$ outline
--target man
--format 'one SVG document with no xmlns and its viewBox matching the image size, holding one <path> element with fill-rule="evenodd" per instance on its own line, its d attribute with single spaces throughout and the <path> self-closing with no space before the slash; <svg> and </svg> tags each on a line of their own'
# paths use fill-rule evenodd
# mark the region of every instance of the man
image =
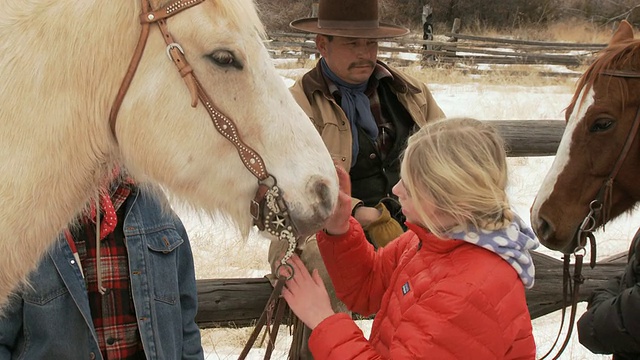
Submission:
<svg viewBox="0 0 640 360">
<path fill-rule="evenodd" d="M 157 194 L 137 186 L 130 180 L 115 181 L 100 197 L 100 220 L 98 230 L 96 226 L 95 206 L 62 233 L 23 287 L 12 296 L 0 319 L 0 359 L 63 359 L 67 360 L 94 359 L 204 359 L 199 329 L 194 320 L 197 310 L 197 295 L 194 265 L 188 237 L 180 220 L 169 208 L 166 199 Z M 102 238 L 96 247 L 96 231 Z"/>
<path fill-rule="evenodd" d="M 383 246 L 403 232 L 404 221 L 399 204 L 391 189 L 399 180 L 400 158 L 408 137 L 418 127 L 445 116 L 425 84 L 378 60 L 378 40 L 406 35 L 410 31 L 403 27 L 379 22 L 377 0 L 319 0 L 318 17 L 295 20 L 289 25 L 294 29 L 316 34 L 316 47 L 321 56 L 316 66 L 294 84 L 291 91 L 295 99 L 316 126 L 336 164 L 349 171 L 352 188 L 352 214 L 363 227 L 369 240 L 378 248 Z M 301 257 L 309 269 L 319 269 L 331 296 L 333 291 L 313 236 L 304 245 Z M 270 248 L 269 260 L 274 272 L 286 246 L 283 242 L 273 241 Z M 332 303 L 336 311 L 346 311 L 334 297 Z"/>
</svg>

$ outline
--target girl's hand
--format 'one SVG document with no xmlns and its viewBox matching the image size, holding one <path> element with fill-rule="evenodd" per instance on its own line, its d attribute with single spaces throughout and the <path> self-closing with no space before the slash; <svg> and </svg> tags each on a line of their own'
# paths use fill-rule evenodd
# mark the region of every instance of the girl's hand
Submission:
<svg viewBox="0 0 640 360">
<path fill-rule="evenodd" d="M 349 218 L 351 215 L 351 184 L 349 174 L 344 169 L 339 166 L 336 166 L 340 189 L 338 199 L 337 205 L 332 215 L 326 220 L 324 230 L 331 235 L 340 235 L 346 233 L 349 229 Z"/>
<path fill-rule="evenodd" d="M 313 330 L 317 325 L 325 319 L 335 314 L 331 306 L 329 296 L 322 280 L 317 272 L 314 268 L 312 276 L 309 272 L 298 256 L 294 254 L 288 262 L 293 267 L 294 273 L 294 277 L 286 281 L 286 285 L 282 291 L 282 295 L 298 318 L 308 327 Z M 284 272 L 278 275 L 289 275 L 284 273 L 285 270 L 280 270 Z"/>
</svg>

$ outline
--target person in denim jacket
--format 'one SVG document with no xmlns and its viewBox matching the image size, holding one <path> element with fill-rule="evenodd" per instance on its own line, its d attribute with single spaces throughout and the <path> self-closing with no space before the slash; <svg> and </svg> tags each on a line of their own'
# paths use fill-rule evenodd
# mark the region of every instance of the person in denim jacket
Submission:
<svg viewBox="0 0 640 360">
<path fill-rule="evenodd" d="M 111 186 L 110 193 L 106 188 L 100 197 L 100 249 L 96 251 L 95 206 L 91 208 L 66 230 L 62 232 L 25 285 L 12 296 L 0 319 L 0 359 L 66 359 L 204 359 L 199 329 L 194 320 L 197 310 L 197 293 L 193 258 L 187 234 L 179 218 L 171 211 L 167 201 L 162 195 L 137 186 L 131 181 L 123 181 Z"/>
</svg>

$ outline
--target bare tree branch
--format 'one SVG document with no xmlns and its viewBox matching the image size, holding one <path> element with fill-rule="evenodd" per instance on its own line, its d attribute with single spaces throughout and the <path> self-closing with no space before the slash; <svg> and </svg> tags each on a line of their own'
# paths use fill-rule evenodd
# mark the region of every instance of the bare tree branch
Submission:
<svg viewBox="0 0 640 360">
<path fill-rule="evenodd" d="M 609 18 L 606 23 L 608 23 L 619 20 L 624 19 L 629 19 L 629 18 L 635 9 L 640 9 L 640 4 L 639 4 L 632 7 L 626 11 L 619 15 Z"/>
</svg>

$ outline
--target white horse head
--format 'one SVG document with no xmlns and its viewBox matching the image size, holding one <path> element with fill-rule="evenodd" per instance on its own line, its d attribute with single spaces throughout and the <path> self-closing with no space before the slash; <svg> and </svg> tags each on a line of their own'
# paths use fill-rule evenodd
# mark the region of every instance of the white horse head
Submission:
<svg viewBox="0 0 640 360">
<path fill-rule="evenodd" d="M 200 209 L 227 213 L 246 235 L 253 223 L 248 208 L 257 188 L 257 180 L 244 166 L 235 147 L 216 130 L 202 103 L 193 108 L 190 94 L 179 72 L 166 55 L 166 44 L 158 28 L 152 27 L 139 65 L 119 110 L 114 135 L 109 126 L 109 113 L 135 48 L 140 25 L 141 6 L 130 1 L 37 1 L 7 0 L 0 16 L 0 78 L 4 79 L 0 92 L 0 195 L 3 205 L 0 215 L 0 227 L 5 235 L 0 236 L 0 304 L 35 265 L 59 232 L 84 208 L 112 167 L 120 163 L 137 181 L 157 184 Z M 236 123 L 241 139 L 261 156 L 268 172 L 275 177 L 298 229 L 305 234 L 317 230 L 332 210 L 337 196 L 337 182 L 331 158 L 315 128 L 293 99 L 277 74 L 262 41 L 263 29 L 251 0 L 207 0 L 166 20 L 169 30 L 215 107 Z M 167 1 L 153 0 L 150 5 L 155 9 L 167 6 Z"/>
</svg>

